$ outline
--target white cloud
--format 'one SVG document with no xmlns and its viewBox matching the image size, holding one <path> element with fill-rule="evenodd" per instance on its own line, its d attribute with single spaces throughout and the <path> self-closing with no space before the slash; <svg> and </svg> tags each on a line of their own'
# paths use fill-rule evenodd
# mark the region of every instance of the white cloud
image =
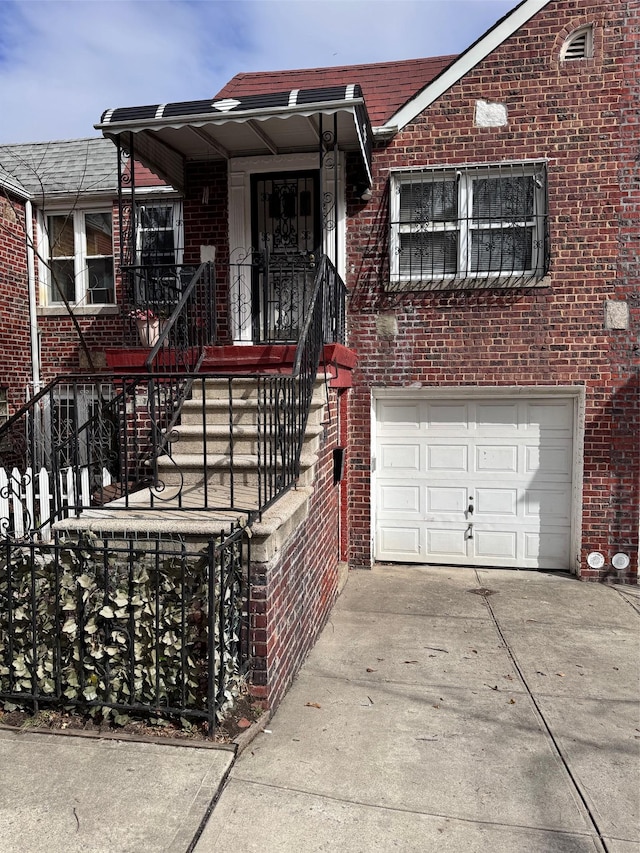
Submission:
<svg viewBox="0 0 640 853">
<path fill-rule="evenodd" d="M 114 0 L 107 2 L 56 0 L 5 0 L 0 6 L 0 142 L 24 142 L 95 135 L 93 128 L 105 108 L 205 98 L 214 95 L 232 76 L 240 72 L 351 64 L 447 54 L 461 51 L 514 6 L 517 0 L 287 0 L 216 0 L 210 3 L 187 0 Z"/>
</svg>

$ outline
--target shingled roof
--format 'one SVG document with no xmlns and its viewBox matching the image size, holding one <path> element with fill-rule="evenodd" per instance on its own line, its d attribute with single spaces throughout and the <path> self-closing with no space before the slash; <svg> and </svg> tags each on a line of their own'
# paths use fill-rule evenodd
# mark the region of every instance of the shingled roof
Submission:
<svg viewBox="0 0 640 853">
<path fill-rule="evenodd" d="M 241 73 L 235 76 L 217 93 L 213 100 L 297 89 L 321 88 L 358 83 L 362 89 L 371 123 L 374 127 L 382 124 L 421 89 L 432 81 L 444 69 L 455 60 L 455 56 L 437 57 L 378 63 L 282 71 Z"/>
<path fill-rule="evenodd" d="M 43 197 L 47 199 L 106 194 L 116 194 L 118 189 L 117 152 L 112 141 L 103 137 L 19 144 L 0 145 L 0 186 L 19 195 L 34 198 L 36 202 Z M 136 186 L 159 186 L 165 183 L 136 162 Z"/>
<path fill-rule="evenodd" d="M 97 193 L 118 190 L 116 150 L 110 140 L 97 137 L 84 139 L 7 145 L 0 146 L 0 168 L 34 197 L 45 195 L 52 197 L 82 193 Z"/>
</svg>

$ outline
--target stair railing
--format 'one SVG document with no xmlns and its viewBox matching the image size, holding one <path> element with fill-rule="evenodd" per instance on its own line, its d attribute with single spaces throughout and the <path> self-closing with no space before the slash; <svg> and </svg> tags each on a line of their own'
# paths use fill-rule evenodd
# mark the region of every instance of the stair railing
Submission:
<svg viewBox="0 0 640 853">
<path fill-rule="evenodd" d="M 300 475 L 303 445 L 324 343 L 344 343 L 346 287 L 328 257 L 323 256 L 319 262 L 311 297 L 307 306 L 305 319 L 297 345 L 292 372 L 288 375 L 258 377 L 262 405 L 259 414 L 258 466 L 259 474 L 259 505 L 261 513 L 284 493 L 296 485 Z"/>
</svg>

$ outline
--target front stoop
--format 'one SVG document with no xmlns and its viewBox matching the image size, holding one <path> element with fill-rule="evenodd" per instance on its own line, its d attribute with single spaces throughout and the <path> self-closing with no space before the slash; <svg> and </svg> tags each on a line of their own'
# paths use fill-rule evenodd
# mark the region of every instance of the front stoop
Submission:
<svg viewBox="0 0 640 853">
<path fill-rule="evenodd" d="M 206 439 L 203 434 L 202 394 L 196 390 L 192 399 L 185 402 L 180 425 L 173 430 L 170 456 L 158 458 L 158 468 L 162 489 L 144 489 L 129 495 L 128 504 L 121 498 L 103 506 L 84 510 L 79 518 L 69 518 L 55 524 L 56 532 L 87 532 L 119 539 L 132 535 L 139 537 L 156 534 L 181 536 L 192 542 L 230 530 L 234 524 L 246 524 L 248 513 L 258 509 L 258 494 L 255 450 L 258 439 L 256 424 L 257 404 L 254 384 L 249 378 L 233 380 L 235 422 L 233 426 L 234 510 L 198 509 L 202 504 L 205 486 L 203 471 L 203 445 L 206 440 L 208 475 L 206 485 L 209 506 L 229 506 L 230 490 L 229 470 L 231 465 L 228 384 L 227 380 L 208 380 L 205 413 Z M 302 452 L 300 476 L 296 486 L 277 500 L 251 527 L 252 562 L 264 563 L 273 558 L 308 515 L 327 403 L 325 379 L 317 379 Z"/>
</svg>

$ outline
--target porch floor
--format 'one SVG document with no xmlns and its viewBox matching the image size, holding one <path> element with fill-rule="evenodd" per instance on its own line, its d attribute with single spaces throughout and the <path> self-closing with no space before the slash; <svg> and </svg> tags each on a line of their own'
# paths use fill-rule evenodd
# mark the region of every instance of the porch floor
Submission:
<svg viewBox="0 0 640 853">
<path fill-rule="evenodd" d="M 155 508 L 149 506 L 151 490 L 145 489 L 130 495 L 127 507 L 123 497 L 102 507 L 87 509 L 78 517 L 61 520 L 55 526 L 55 530 L 60 533 L 85 531 L 97 534 L 144 534 L 157 533 L 196 537 L 229 530 L 234 525 L 245 526 L 250 510 L 257 511 L 257 500 L 254 487 L 236 487 L 234 491 L 238 506 L 231 510 L 202 509 L 203 493 L 201 486 L 183 489 L 179 504 L 177 496 L 163 501 L 159 501 L 154 491 Z M 285 531 L 307 514 L 307 503 L 313 489 L 309 486 L 302 486 L 285 493 L 273 505 L 263 512 L 260 520 L 253 523 L 251 527 L 253 537 L 264 539 Z M 212 504 L 214 497 L 222 506 L 225 494 L 228 498 L 228 486 L 221 486 L 218 490 L 209 487 L 208 498 Z M 278 549 L 281 543 L 274 541 L 266 548 L 265 554 Z"/>
</svg>

